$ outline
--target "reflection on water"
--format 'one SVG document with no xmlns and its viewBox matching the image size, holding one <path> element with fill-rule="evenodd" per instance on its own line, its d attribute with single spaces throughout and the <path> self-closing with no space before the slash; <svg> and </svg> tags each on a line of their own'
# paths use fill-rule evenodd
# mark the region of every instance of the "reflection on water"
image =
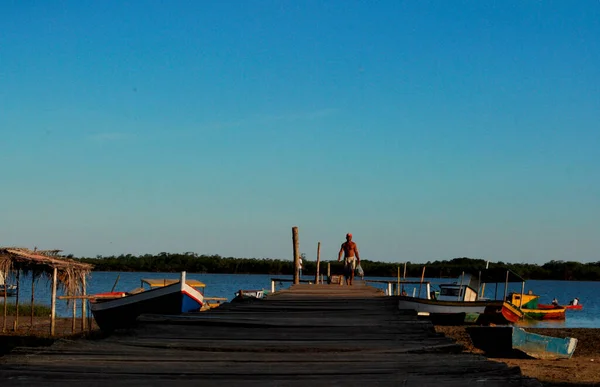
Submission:
<svg viewBox="0 0 600 387">
<path fill-rule="evenodd" d="M 539 295 L 541 303 L 548 304 L 556 297 L 561 304 L 568 304 L 573 298 L 578 297 L 583 305 L 583 310 L 567 310 L 567 316 L 566 321 L 550 321 L 527 323 L 527 326 L 560 328 L 581 327 L 600 328 L 600 304 L 596 296 L 600 293 L 600 282 L 554 281 L 546 281 L 532 280 L 526 282 L 525 292 L 530 290 Z M 200 280 L 206 284 L 205 294 L 208 296 L 233 298 L 236 291 L 243 289 L 270 289 L 272 277 L 292 279 L 291 276 L 274 275 L 208 274 L 187 273 L 187 278 Z M 179 278 L 179 273 L 99 272 L 93 272 L 88 284 L 88 294 L 110 291 L 119 277 L 114 290 L 121 291 L 128 291 L 140 286 L 140 279 L 145 278 L 158 278 L 175 279 Z M 35 297 L 36 303 L 50 304 L 50 283 L 45 279 L 41 279 L 35 283 Z M 21 279 L 20 301 L 27 303 L 31 298 L 31 280 L 23 275 Z M 494 298 L 495 293 L 501 299 L 504 294 L 504 284 L 494 285 L 487 284 L 485 293 L 486 297 Z M 68 316 L 72 313 L 65 301 L 59 300 L 57 304 L 57 315 L 62 316 Z M 436 284 L 451 282 L 455 279 L 436 279 L 425 279 L 432 283 L 432 290 L 436 289 Z M 406 290 L 409 295 L 418 292 L 419 285 L 406 285 Z M 521 292 L 520 284 L 509 284 L 507 291 Z M 365 279 L 397 281 L 395 278 L 367 277 Z M 288 287 L 290 282 L 276 283 L 277 289 Z M 371 284 L 386 291 L 386 284 Z M 314 277 L 307 275 L 302 279 L 314 279 Z M 407 278 L 407 280 L 418 281 L 418 278 Z M 14 296 L 9 300 L 14 302 Z M 424 292 L 425 286 L 420 291 Z M 63 293 L 59 290 L 59 295 Z"/>
</svg>

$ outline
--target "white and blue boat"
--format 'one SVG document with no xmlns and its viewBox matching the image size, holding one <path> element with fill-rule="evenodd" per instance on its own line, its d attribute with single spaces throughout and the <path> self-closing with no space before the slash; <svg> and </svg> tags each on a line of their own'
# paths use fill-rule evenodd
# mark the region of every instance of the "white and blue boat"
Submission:
<svg viewBox="0 0 600 387">
<path fill-rule="evenodd" d="M 90 301 L 90 308 L 96 322 L 101 330 L 109 332 L 118 329 L 125 329 L 135 327 L 138 315 L 147 314 L 174 315 L 191 312 L 200 311 L 204 305 L 204 296 L 202 292 L 205 284 L 196 280 L 186 280 L 186 273 L 182 271 L 180 279 L 141 279 L 142 286 L 129 292 L 112 292 L 97 294 Z M 149 286 L 148 290 L 145 285 Z"/>
<path fill-rule="evenodd" d="M 524 355 L 538 359 L 567 359 L 571 358 L 576 348 L 578 340 L 575 338 L 562 338 L 543 335 L 528 332 L 521 328 L 512 326 L 491 326 L 487 327 L 468 327 L 467 330 L 474 346 L 486 352 L 486 354 L 497 356 L 515 356 Z"/>
</svg>

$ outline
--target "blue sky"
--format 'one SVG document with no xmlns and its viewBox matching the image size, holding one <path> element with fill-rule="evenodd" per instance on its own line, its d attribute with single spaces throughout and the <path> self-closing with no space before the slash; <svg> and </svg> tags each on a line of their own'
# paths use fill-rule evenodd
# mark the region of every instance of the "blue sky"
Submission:
<svg viewBox="0 0 600 387">
<path fill-rule="evenodd" d="M 346 232 L 353 232 L 364 259 L 420 262 L 466 256 L 498 261 L 542 263 L 554 259 L 599 262 L 600 176 L 600 3 L 596 1 L 419 1 L 278 1 L 131 1 L 5 1 L 0 6 L 0 168 L 4 183 L 0 192 L 0 244 L 61 249 L 79 256 L 191 251 L 241 257 L 292 258 L 291 226 L 299 226 L 301 250 L 314 260 L 317 242 L 322 241 L 322 259 L 334 258 Z"/>
</svg>

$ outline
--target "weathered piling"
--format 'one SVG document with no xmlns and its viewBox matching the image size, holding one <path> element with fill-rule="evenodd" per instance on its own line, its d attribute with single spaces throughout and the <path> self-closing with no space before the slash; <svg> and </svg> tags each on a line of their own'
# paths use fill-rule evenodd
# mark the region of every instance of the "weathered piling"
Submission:
<svg viewBox="0 0 600 387">
<path fill-rule="evenodd" d="M 319 282 L 320 263 L 320 258 L 321 242 L 318 242 L 317 249 L 317 258 L 316 265 L 315 280 L 315 284 L 318 284 Z"/>
<path fill-rule="evenodd" d="M 299 266 L 300 255 L 299 244 L 298 227 L 293 227 L 292 230 L 293 249 L 294 267 L 294 274 L 293 276 L 294 284 L 298 284 L 300 283 Z"/>
</svg>

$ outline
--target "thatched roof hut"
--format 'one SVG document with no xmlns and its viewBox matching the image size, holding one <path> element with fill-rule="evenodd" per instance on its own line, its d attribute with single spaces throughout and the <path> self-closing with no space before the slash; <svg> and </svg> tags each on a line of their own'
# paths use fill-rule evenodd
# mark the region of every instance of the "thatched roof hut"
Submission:
<svg viewBox="0 0 600 387">
<path fill-rule="evenodd" d="M 51 280 L 52 293 L 51 306 L 51 323 L 50 330 L 51 336 L 55 334 L 56 301 L 57 285 L 61 285 L 64 291 L 71 296 L 79 295 L 85 297 L 86 291 L 86 278 L 90 273 L 93 265 L 82 263 L 59 256 L 60 250 L 44 250 L 38 251 L 36 247 L 33 251 L 25 248 L 13 247 L 0 247 L 0 273 L 4 274 L 5 278 L 16 272 L 17 276 L 17 289 L 15 331 L 18 324 L 18 304 L 19 300 L 18 285 L 19 273 L 32 273 L 31 325 L 33 326 L 33 309 L 34 295 L 33 286 L 37 277 L 44 276 Z M 4 299 L 4 317 L 1 331 L 6 331 L 7 312 L 6 289 L 5 284 Z M 85 329 L 86 313 L 85 300 L 82 302 L 82 329 Z M 75 322 L 76 299 L 72 299 Z"/>
<path fill-rule="evenodd" d="M 73 295 L 80 294 L 81 290 L 85 283 L 85 279 L 89 274 L 93 266 L 89 264 L 82 263 L 59 256 L 60 250 L 30 250 L 25 248 L 15 247 L 0 247 L 0 272 L 8 274 L 12 272 L 20 270 L 25 273 L 31 273 L 34 279 L 40 276 L 52 278 L 55 267 L 57 270 L 57 280 L 66 293 Z"/>
</svg>

